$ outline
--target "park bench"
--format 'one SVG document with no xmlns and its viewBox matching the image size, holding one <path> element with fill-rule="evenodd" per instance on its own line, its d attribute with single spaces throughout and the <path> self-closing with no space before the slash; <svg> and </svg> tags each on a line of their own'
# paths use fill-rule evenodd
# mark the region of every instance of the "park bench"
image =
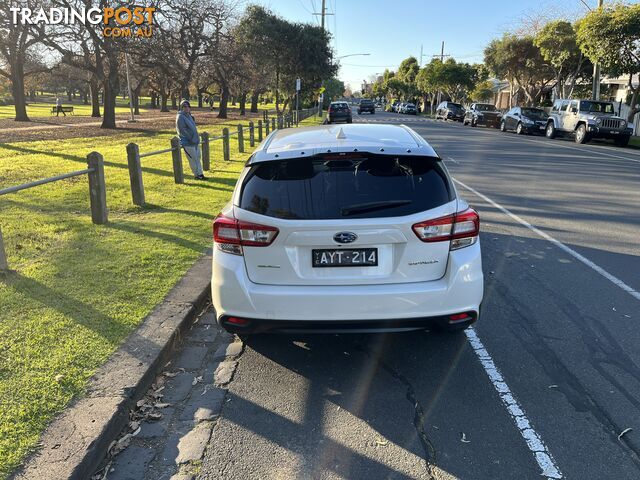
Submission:
<svg viewBox="0 0 640 480">
<path fill-rule="evenodd" d="M 72 115 L 74 111 L 74 107 L 72 106 L 61 106 L 60 108 L 60 112 L 71 113 Z M 58 112 L 58 108 L 57 106 L 53 106 L 51 110 L 51 113 L 52 115 L 57 113 Z"/>
</svg>

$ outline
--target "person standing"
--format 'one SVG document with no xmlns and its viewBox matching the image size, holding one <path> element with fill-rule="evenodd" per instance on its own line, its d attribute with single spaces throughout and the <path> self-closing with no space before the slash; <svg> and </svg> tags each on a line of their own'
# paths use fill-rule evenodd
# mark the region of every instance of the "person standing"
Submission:
<svg viewBox="0 0 640 480">
<path fill-rule="evenodd" d="M 62 108 L 61 100 L 58 96 L 56 99 L 56 116 L 58 117 L 61 111 L 66 118 L 66 114 Z"/>
<path fill-rule="evenodd" d="M 200 138 L 197 129 L 194 117 L 191 115 L 190 104 L 188 100 L 182 100 L 180 103 L 180 110 L 176 117 L 176 128 L 181 146 L 184 150 L 189 161 L 190 167 L 196 179 L 203 180 L 207 178 L 204 176 L 200 158 Z"/>
</svg>

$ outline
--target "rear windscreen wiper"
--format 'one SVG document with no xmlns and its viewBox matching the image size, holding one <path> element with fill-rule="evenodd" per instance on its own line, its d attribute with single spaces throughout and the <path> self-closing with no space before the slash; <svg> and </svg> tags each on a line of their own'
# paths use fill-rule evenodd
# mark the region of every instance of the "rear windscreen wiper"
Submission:
<svg viewBox="0 0 640 480">
<path fill-rule="evenodd" d="M 400 206 L 407 205 L 413 202 L 410 200 L 389 200 L 391 201 L 379 202 L 372 202 L 353 205 L 346 207 L 341 208 L 341 215 L 346 216 L 378 210 Z"/>
</svg>

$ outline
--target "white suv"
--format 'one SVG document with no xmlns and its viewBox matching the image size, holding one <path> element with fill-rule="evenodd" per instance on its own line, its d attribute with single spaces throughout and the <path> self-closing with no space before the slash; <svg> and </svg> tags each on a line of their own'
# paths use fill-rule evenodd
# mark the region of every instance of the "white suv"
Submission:
<svg viewBox="0 0 640 480">
<path fill-rule="evenodd" d="M 212 279 L 212 298 L 218 321 L 226 330 L 237 333 L 254 333 L 270 331 L 400 331 L 438 326 L 450 330 L 462 329 L 477 320 L 483 295 L 483 279 L 479 233 L 479 216 L 458 194 L 441 159 L 423 138 L 406 126 L 353 124 L 278 130 L 269 135 L 249 159 L 238 180 L 232 198 L 214 222 L 214 245 Z"/>
</svg>

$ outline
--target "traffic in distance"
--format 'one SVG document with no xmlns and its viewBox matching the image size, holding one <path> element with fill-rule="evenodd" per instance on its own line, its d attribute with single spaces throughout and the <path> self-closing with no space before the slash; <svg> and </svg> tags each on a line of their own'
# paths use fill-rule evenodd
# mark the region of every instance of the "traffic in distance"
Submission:
<svg viewBox="0 0 640 480">
<path fill-rule="evenodd" d="M 627 146 L 633 133 L 633 125 L 629 123 L 617 113 L 613 102 L 575 99 L 556 99 L 551 108 L 527 107 L 516 106 L 505 111 L 499 110 L 495 105 L 488 103 L 472 103 L 466 107 L 459 103 L 444 101 L 437 106 L 434 116 L 435 120 L 458 121 L 473 127 L 482 126 L 497 128 L 504 132 L 513 131 L 519 134 L 541 134 L 551 139 L 561 136 L 570 136 L 579 144 L 587 143 L 592 139 L 603 139 L 612 140 L 618 146 Z M 362 99 L 356 106 L 358 115 L 367 112 L 375 114 L 375 107 L 391 112 L 412 115 L 416 115 L 420 113 L 415 104 L 395 101 L 384 106 L 379 102 L 375 103 L 368 99 Z M 352 110 L 348 101 L 331 102 L 328 110 L 327 123 L 333 123 L 341 121 L 352 122 Z"/>
</svg>

